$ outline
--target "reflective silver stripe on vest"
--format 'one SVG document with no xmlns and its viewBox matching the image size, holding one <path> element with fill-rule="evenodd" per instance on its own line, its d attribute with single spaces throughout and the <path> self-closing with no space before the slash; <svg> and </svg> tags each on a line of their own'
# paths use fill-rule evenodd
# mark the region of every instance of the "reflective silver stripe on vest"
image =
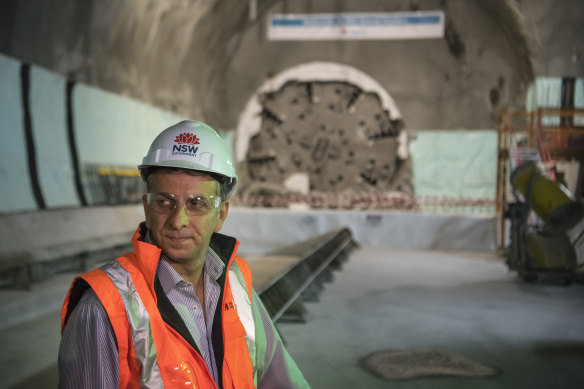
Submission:
<svg viewBox="0 0 584 389">
<path fill-rule="evenodd" d="M 133 344 L 137 360 L 141 368 L 140 388 L 162 388 L 163 386 L 159 367 L 157 359 L 157 354 L 154 342 L 148 313 L 145 306 L 142 302 L 129 273 L 123 268 L 119 262 L 115 261 L 99 268 L 106 273 L 115 285 L 119 292 L 125 307 L 132 336 Z"/>
<path fill-rule="evenodd" d="M 233 261 L 229 273 L 229 283 L 236 308 L 239 319 L 246 331 L 245 338 L 254 373 L 254 383 L 257 388 L 257 372 L 255 323 L 253 317 L 250 297 L 245 282 L 244 278 L 235 261 Z"/>
</svg>

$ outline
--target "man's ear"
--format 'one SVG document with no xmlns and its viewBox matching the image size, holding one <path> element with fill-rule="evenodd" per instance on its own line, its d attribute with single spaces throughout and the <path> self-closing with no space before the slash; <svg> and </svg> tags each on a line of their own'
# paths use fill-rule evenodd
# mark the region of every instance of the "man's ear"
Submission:
<svg viewBox="0 0 584 389">
<path fill-rule="evenodd" d="M 221 203 L 219 212 L 219 216 L 216 225 L 214 229 L 214 232 L 218 232 L 220 231 L 227 216 L 229 208 L 229 202 L 226 201 Z"/>
<path fill-rule="evenodd" d="M 145 222 L 146 226 L 150 229 L 149 221 L 148 204 L 147 199 L 147 195 L 143 195 L 142 200 L 145 216 Z"/>
</svg>

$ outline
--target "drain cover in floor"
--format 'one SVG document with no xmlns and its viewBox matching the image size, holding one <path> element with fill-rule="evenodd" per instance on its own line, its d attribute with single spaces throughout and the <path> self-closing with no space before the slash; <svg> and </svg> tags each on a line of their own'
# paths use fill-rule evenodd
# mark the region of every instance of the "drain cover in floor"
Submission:
<svg viewBox="0 0 584 389">
<path fill-rule="evenodd" d="M 359 361 L 361 367 L 373 374 L 387 380 L 396 379 L 408 379 L 432 376 L 452 376 L 475 377 L 486 377 L 495 375 L 498 373 L 496 369 L 482 364 L 457 354 L 425 349 L 401 349 L 397 350 L 386 350 L 375 352 L 366 356 Z"/>
</svg>

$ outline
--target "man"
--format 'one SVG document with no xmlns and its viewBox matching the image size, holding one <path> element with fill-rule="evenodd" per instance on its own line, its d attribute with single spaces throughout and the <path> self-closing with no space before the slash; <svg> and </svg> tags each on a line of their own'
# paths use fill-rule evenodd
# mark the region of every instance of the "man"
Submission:
<svg viewBox="0 0 584 389">
<path fill-rule="evenodd" d="M 62 338 L 59 354 L 60 388 L 303 388 L 309 386 L 285 348 L 266 310 L 251 285 L 251 274 L 246 263 L 235 255 L 238 243 L 234 238 L 218 234 L 228 214 L 230 197 L 238 182 L 227 146 L 212 128 L 201 122 L 183 121 L 163 131 L 153 142 L 139 169 L 147 187 L 147 194 L 142 197 L 146 221 L 140 224 L 132 240 L 133 251 L 73 281 L 62 310 Z"/>
</svg>

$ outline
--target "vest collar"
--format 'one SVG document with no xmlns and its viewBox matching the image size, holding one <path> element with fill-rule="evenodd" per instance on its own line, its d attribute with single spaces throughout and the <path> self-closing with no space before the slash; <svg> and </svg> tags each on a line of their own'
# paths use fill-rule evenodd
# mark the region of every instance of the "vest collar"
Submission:
<svg viewBox="0 0 584 389">
<path fill-rule="evenodd" d="M 138 227 L 132 239 L 132 243 L 134 250 L 134 252 L 139 260 L 135 264 L 143 275 L 149 287 L 153 288 L 157 268 L 161 253 L 161 250 L 155 245 L 145 241 L 146 234 L 148 230 L 144 222 L 142 222 Z M 154 295 L 154 290 L 151 291 Z"/>
</svg>

